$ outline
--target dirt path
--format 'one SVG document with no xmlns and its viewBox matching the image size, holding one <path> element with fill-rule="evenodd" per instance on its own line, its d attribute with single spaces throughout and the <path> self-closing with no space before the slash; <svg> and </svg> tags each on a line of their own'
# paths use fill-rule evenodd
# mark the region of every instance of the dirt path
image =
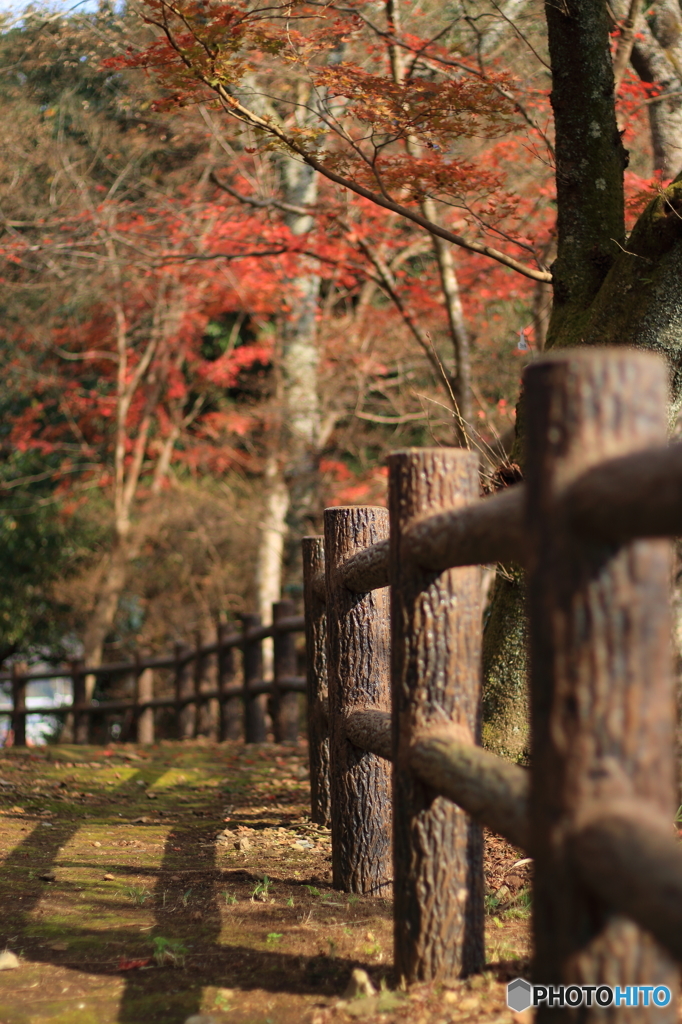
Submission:
<svg viewBox="0 0 682 1024">
<path fill-rule="evenodd" d="M 0 972 L 0 1024 L 181 1024 L 197 1013 L 220 1024 L 343 1024 L 350 1020 L 436 1024 L 473 1020 L 510 1024 L 513 1016 L 504 1006 L 502 981 L 527 971 L 528 911 L 518 905 L 528 868 L 513 866 L 517 853 L 491 837 L 488 846 L 490 972 L 446 990 L 425 985 L 407 994 L 393 992 L 391 901 L 345 895 L 330 889 L 329 832 L 308 822 L 306 748 L 167 742 L 148 748 L 62 747 L 0 752 L 0 849 L 4 860 L 0 883 L 0 945 L 19 956 L 18 968 Z M 343 1000 L 344 991 L 354 967 L 366 969 L 378 993 L 373 999 Z"/>
</svg>

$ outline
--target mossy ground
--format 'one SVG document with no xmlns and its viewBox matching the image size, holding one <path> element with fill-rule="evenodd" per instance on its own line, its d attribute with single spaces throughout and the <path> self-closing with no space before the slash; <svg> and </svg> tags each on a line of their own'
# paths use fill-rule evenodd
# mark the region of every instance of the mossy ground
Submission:
<svg viewBox="0 0 682 1024">
<path fill-rule="evenodd" d="M 164 742 L 152 747 L 60 747 L 0 751 L 0 846 L 4 859 L 0 883 L 0 943 L 20 956 L 20 968 L 0 973 L 0 1024 L 174 1024 L 200 1013 L 233 1024 L 321 1024 L 352 1019 L 435 1024 L 472 1019 L 510 1022 L 502 982 L 527 971 L 528 921 L 525 911 L 512 910 L 489 917 L 489 972 L 448 990 L 426 985 L 377 1004 L 362 1000 L 338 1006 L 353 967 L 364 967 L 378 987 L 393 989 L 391 901 L 346 895 L 331 889 L 329 831 L 309 823 L 306 748 L 197 743 Z M 490 837 L 488 867 L 491 908 L 513 896 L 524 868 L 510 870 L 516 853 Z M 163 947 L 175 953 L 175 962 L 156 963 L 153 955 Z"/>
</svg>

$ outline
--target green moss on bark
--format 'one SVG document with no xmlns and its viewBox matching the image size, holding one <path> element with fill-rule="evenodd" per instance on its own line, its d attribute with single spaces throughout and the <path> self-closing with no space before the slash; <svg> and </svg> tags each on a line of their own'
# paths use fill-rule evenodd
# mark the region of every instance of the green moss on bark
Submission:
<svg viewBox="0 0 682 1024">
<path fill-rule="evenodd" d="M 483 638 L 483 677 L 485 681 L 482 708 L 482 742 L 487 749 L 517 762 L 527 763 L 529 748 L 529 699 L 526 668 L 527 661 L 528 625 L 525 604 L 525 587 L 522 571 L 515 567 L 506 567 L 505 574 L 496 576 Z"/>
</svg>

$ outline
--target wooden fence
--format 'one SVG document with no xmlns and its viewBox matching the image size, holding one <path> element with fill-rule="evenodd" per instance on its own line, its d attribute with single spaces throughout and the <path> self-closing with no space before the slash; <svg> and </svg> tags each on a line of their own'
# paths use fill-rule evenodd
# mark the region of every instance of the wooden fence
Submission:
<svg viewBox="0 0 682 1024">
<path fill-rule="evenodd" d="M 287 600 L 273 604 L 273 625 L 264 627 L 258 614 L 242 616 L 242 631 L 229 631 L 225 625 L 218 626 L 216 642 L 202 645 L 198 639 L 194 647 L 178 644 L 172 655 L 144 658 L 92 667 L 75 660 L 67 669 L 31 671 L 19 664 L 13 665 L 11 674 L 0 674 L 0 682 L 11 683 L 11 708 L 0 712 L 11 719 L 14 745 L 26 745 L 26 719 L 28 715 L 55 715 L 70 718 L 75 743 L 90 743 L 93 719 L 122 714 L 128 718 L 126 733 L 143 744 L 155 741 L 155 709 L 169 709 L 175 713 L 177 737 L 190 738 L 202 731 L 202 711 L 212 700 L 218 703 L 217 736 L 222 740 L 239 738 L 242 730 L 247 743 L 266 741 L 266 709 L 268 701 L 276 741 L 295 741 L 298 735 L 299 713 L 297 693 L 305 691 L 305 678 L 297 676 L 297 659 L 294 634 L 304 630 L 304 617 L 294 615 L 294 603 Z M 33 681 L 70 677 L 74 683 L 72 703 L 56 707 L 50 705 L 26 707 L 26 687 Z M 87 699 L 86 681 L 88 677 L 113 679 L 127 677 L 134 679 L 133 698 L 99 701 Z M 272 636 L 274 652 L 272 681 L 263 681 L 262 642 Z M 164 670 L 171 672 L 173 695 L 154 697 L 154 674 Z M 234 655 L 239 648 L 242 652 L 241 681 L 235 682 L 237 671 Z M 213 657 L 215 686 L 206 685 L 207 666 Z"/>
<path fill-rule="evenodd" d="M 535 361 L 525 372 L 524 388 L 528 447 L 524 482 L 480 500 L 477 457 L 460 449 L 400 451 L 389 458 L 389 508 L 327 508 L 324 538 L 307 538 L 303 545 L 313 819 L 332 826 L 333 886 L 356 893 L 393 894 L 396 971 L 407 981 L 453 978 L 484 967 L 484 919 L 481 822 L 533 855 L 534 979 L 541 984 L 677 985 L 678 963 L 682 958 L 682 856 L 673 825 L 677 803 L 676 718 L 670 620 L 671 546 L 664 538 L 682 533 L 682 445 L 667 445 L 668 380 L 664 364 L 652 355 L 634 350 L 594 350 Z M 519 562 L 526 570 L 530 634 L 532 767 L 525 770 L 480 748 L 480 655 L 482 630 L 480 564 Z M 608 1019 L 676 1019 L 675 999 L 667 1008 L 611 1006 Z M 605 1011 L 595 1005 L 580 1011 L 582 1020 Z M 539 1014 L 566 1015 L 575 1011 L 554 1006 Z"/>
</svg>

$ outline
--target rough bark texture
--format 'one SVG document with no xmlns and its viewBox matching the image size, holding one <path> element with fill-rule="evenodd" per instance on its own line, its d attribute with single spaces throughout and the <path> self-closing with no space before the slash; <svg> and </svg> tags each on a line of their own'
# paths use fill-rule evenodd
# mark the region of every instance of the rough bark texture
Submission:
<svg viewBox="0 0 682 1024">
<path fill-rule="evenodd" d="M 364 750 L 370 751 L 387 760 L 392 761 L 393 757 L 393 750 L 391 713 L 377 710 L 358 710 L 349 713 L 346 719 L 346 734 L 352 743 Z"/>
<path fill-rule="evenodd" d="M 662 365 L 645 353 L 593 351 L 574 353 L 533 365 L 526 371 L 528 429 L 533 441 L 527 460 L 528 526 L 532 555 L 529 565 L 529 603 L 531 618 L 532 728 L 531 843 L 535 860 L 534 890 L 535 980 L 539 983 L 667 984 L 675 991 L 678 973 L 669 957 L 637 927 L 614 914 L 585 888 L 570 861 L 567 837 L 597 802 L 640 796 L 671 821 L 675 809 L 674 708 L 669 615 L 670 545 L 664 541 L 638 541 L 625 546 L 577 540 L 561 496 L 578 475 L 602 460 L 665 442 L 666 434 L 666 380 Z M 674 1020 L 675 1000 L 667 1009 L 612 1007 L 610 1020 Z M 539 1019 L 569 1019 L 569 1009 L 540 1008 Z M 582 1020 L 602 1020 L 602 1009 L 583 1009 Z"/>
<path fill-rule="evenodd" d="M 455 449 L 418 449 L 393 454 L 389 459 L 389 487 L 391 558 L 391 623 L 394 768 L 393 772 L 395 924 L 395 962 L 397 974 L 410 982 L 435 979 L 447 980 L 482 969 L 484 962 L 482 832 L 461 810 L 416 779 L 410 768 L 411 745 L 418 734 L 430 726 L 454 723 L 466 729 L 474 742 L 479 733 L 480 653 L 482 618 L 480 567 L 467 567 L 436 573 L 421 569 L 405 550 L 404 534 L 416 518 L 445 509 L 465 506 L 479 497 L 478 460 L 474 453 Z"/>
<path fill-rule="evenodd" d="M 339 570 L 341 576 L 346 587 L 355 592 L 364 593 L 370 590 L 386 587 L 389 582 L 388 576 L 389 558 L 389 542 L 387 538 L 351 557 Z"/>
<path fill-rule="evenodd" d="M 262 640 L 245 640 L 243 648 L 244 723 L 245 743 L 261 743 L 266 741 L 267 737 L 266 720 L 265 716 L 267 699 L 265 695 L 249 695 L 249 688 L 251 684 L 262 680 L 263 665 L 262 658 Z M 249 614 L 242 617 L 245 638 L 249 631 L 257 629 L 261 624 L 260 614 Z"/>
<path fill-rule="evenodd" d="M 410 761 L 412 769 L 422 781 L 444 797 L 455 802 L 475 819 L 506 838 L 516 846 L 529 850 L 528 796 L 529 786 L 528 772 L 477 746 L 464 742 L 451 727 L 437 731 L 430 731 L 414 740 Z"/>
<path fill-rule="evenodd" d="M 281 633 L 274 636 L 274 667 L 272 705 L 273 730 L 275 742 L 295 743 L 298 737 L 299 719 L 299 698 L 296 692 L 281 693 L 279 689 L 280 680 L 297 676 L 296 640 L 293 633 Z M 294 602 L 290 600 L 282 600 L 274 604 L 272 610 L 273 624 L 283 619 L 293 617 L 296 611 Z"/>
<path fill-rule="evenodd" d="M 627 251 L 619 255 L 583 320 L 582 331 L 577 337 L 563 336 L 556 341 L 562 346 L 584 341 L 592 345 L 634 346 L 658 353 L 665 357 L 669 365 L 673 414 L 679 408 L 682 392 L 682 289 L 678 286 L 682 275 L 682 180 L 658 195 L 640 217 L 627 242 Z"/>
<path fill-rule="evenodd" d="M 662 353 L 669 364 L 673 422 L 682 401 L 682 279 L 682 181 L 671 185 L 644 210 L 627 242 L 623 235 L 622 147 L 615 133 L 614 102 L 609 70 L 607 8 L 600 0 L 570 0 L 566 3 L 546 3 L 553 81 L 552 100 L 556 114 L 558 221 L 558 255 L 554 268 L 554 304 L 546 342 L 548 349 L 587 345 L 627 345 Z M 485 741 L 494 751 L 515 753 L 526 744 L 516 742 L 521 734 L 520 702 L 526 686 L 525 617 L 522 586 L 500 583 L 496 588 L 484 641 Z M 517 437 L 511 458 L 524 465 L 526 435 L 523 395 L 518 406 Z M 654 4 L 653 19 L 642 25 L 633 52 L 633 62 L 652 31 L 660 4 Z M 658 21 L 658 32 L 666 32 L 666 19 Z"/>
<path fill-rule="evenodd" d="M 482 704 L 482 743 L 490 751 L 520 763 L 527 763 L 529 759 L 529 698 L 527 676 L 528 623 L 525 604 L 525 585 L 522 571 L 513 565 L 498 569 L 490 596 L 485 622 L 483 647 L 482 670 L 484 682 Z"/>
<path fill-rule="evenodd" d="M 307 700 L 307 718 L 311 795 L 311 821 L 329 827 L 331 820 L 331 809 L 328 722 L 328 692 L 326 650 L 327 639 L 326 596 L 321 598 L 314 584 L 319 574 L 324 572 L 324 539 L 320 537 L 305 537 L 302 542 L 305 621 Z"/>
<path fill-rule="evenodd" d="M 389 597 L 387 588 L 362 595 L 351 593 L 337 577 L 337 567 L 355 552 L 385 537 L 388 532 L 388 512 L 383 508 L 344 507 L 325 509 L 325 563 L 327 583 L 327 669 L 328 673 L 332 828 L 332 866 L 334 887 L 350 892 L 384 895 L 391 894 L 393 873 L 391 859 L 391 773 L 389 764 L 374 754 L 362 751 L 349 742 L 345 728 L 345 715 L 360 707 L 388 711 L 390 706 Z"/>
<path fill-rule="evenodd" d="M 456 566 L 484 564 L 513 558 L 522 561 L 525 556 L 525 539 L 523 527 L 524 492 L 522 487 L 517 486 L 506 489 L 498 494 L 473 503 L 466 508 L 448 509 L 440 513 L 428 514 L 406 530 L 403 543 L 409 547 L 410 557 L 424 569 L 438 571 Z"/>
<path fill-rule="evenodd" d="M 150 744 L 154 742 L 154 708 L 145 708 L 137 713 L 137 742 L 141 744 Z M 153 698 L 153 669 L 145 669 L 137 673 L 136 682 L 136 700 L 138 704 Z"/>
<path fill-rule="evenodd" d="M 671 832 L 669 821 L 656 809 L 642 801 L 628 800 L 619 802 L 609 801 L 595 807 L 590 819 L 581 821 L 579 830 L 569 838 L 571 856 L 585 882 L 598 896 L 611 904 L 617 910 L 626 914 L 654 936 L 678 962 L 682 961 L 682 857 L 679 841 Z"/>
<path fill-rule="evenodd" d="M 226 688 L 234 682 L 235 670 L 235 656 L 233 648 L 219 648 L 217 670 L 217 684 L 220 695 L 219 700 L 219 741 L 238 740 L 242 734 L 243 712 L 243 704 L 240 697 L 228 697 L 224 695 Z M 218 643 L 223 642 L 229 631 L 229 627 L 221 623 L 218 628 Z"/>
<path fill-rule="evenodd" d="M 682 17 L 679 6 L 674 0 L 657 0 L 649 9 L 647 17 L 639 19 L 631 57 L 632 66 L 643 82 L 657 84 L 661 99 L 648 104 L 652 141 L 654 171 L 659 171 L 664 179 L 675 177 L 682 168 Z M 620 13 L 623 2 L 615 4 L 615 12 Z"/>
<path fill-rule="evenodd" d="M 668 447 L 661 447 L 606 462 L 585 474 L 571 487 L 567 499 L 572 522 L 576 529 L 592 537 L 621 542 L 641 537 L 671 537 L 679 534 L 681 525 L 680 510 L 682 506 L 682 444 L 678 442 Z"/>
<path fill-rule="evenodd" d="M 551 101 L 555 119 L 558 253 L 553 269 L 554 305 L 550 334 L 580 316 L 598 290 L 624 241 L 624 208 L 623 175 L 626 159 L 616 121 L 613 95 L 614 87 L 609 38 L 610 25 L 606 5 L 596 0 L 548 0 L 545 7 L 552 74 Z"/>
<path fill-rule="evenodd" d="M 523 849 L 529 850 L 528 794 L 529 788 L 529 774 L 525 769 L 515 766 L 471 743 L 466 730 L 453 724 L 429 729 L 413 741 L 410 753 L 410 767 L 417 777 L 436 793 L 454 802 L 478 821 Z M 347 719 L 347 733 L 353 744 L 393 761 L 393 748 L 391 715 L 385 712 L 364 710 L 352 712 Z"/>
</svg>

